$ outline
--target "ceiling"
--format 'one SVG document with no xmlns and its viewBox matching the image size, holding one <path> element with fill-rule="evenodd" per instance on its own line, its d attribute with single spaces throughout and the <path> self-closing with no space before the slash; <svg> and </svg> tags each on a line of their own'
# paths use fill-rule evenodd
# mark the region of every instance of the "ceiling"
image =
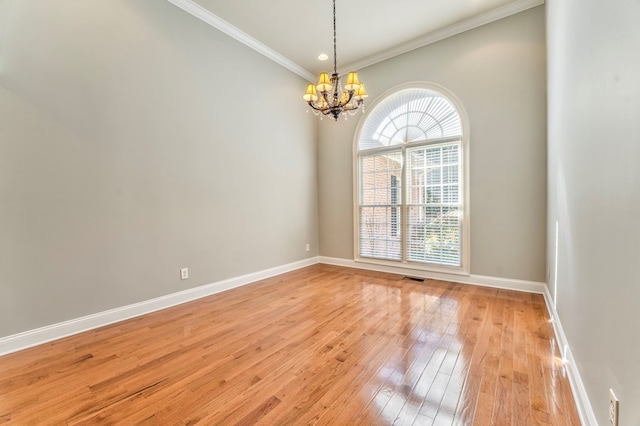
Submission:
<svg viewBox="0 0 640 426">
<path fill-rule="evenodd" d="M 336 0 L 338 71 L 355 70 L 408 51 L 544 3 L 544 0 L 413 0 L 392 1 L 388 0 Z M 333 67 L 333 43 L 332 0 L 250 0 L 236 1 L 214 0 L 167 0 L 172 3 L 234 37 L 309 80 L 322 71 L 332 72 Z M 316 58 L 322 52 L 329 54 L 329 60 L 322 62 Z"/>
</svg>

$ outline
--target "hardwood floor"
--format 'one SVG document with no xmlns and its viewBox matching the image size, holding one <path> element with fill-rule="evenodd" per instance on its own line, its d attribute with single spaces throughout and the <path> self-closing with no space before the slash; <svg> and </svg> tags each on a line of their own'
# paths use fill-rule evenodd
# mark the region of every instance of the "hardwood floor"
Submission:
<svg viewBox="0 0 640 426">
<path fill-rule="evenodd" d="M 580 425 L 542 296 L 438 281 L 415 282 L 398 276 L 324 265 L 316 265 L 213 296 L 13 354 L 0 357 L 0 424 L 64 424 L 253 425 L 323 424 L 328 425 Z"/>
</svg>

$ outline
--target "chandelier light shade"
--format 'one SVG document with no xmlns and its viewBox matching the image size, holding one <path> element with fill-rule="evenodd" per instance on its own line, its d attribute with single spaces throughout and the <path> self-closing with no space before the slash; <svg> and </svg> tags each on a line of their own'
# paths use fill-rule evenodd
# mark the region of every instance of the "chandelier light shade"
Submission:
<svg viewBox="0 0 640 426">
<path fill-rule="evenodd" d="M 326 72 L 321 72 L 317 84 L 309 83 L 303 97 L 314 113 L 322 118 L 324 116 L 330 116 L 337 121 L 340 116 L 346 113 L 353 116 L 361 106 L 364 111 L 363 102 L 368 95 L 365 89 L 364 83 L 360 82 L 356 71 L 349 71 L 343 88 L 337 70 L 336 35 L 336 0 L 333 0 L 333 41 L 334 63 L 334 71 L 331 76 Z"/>
</svg>

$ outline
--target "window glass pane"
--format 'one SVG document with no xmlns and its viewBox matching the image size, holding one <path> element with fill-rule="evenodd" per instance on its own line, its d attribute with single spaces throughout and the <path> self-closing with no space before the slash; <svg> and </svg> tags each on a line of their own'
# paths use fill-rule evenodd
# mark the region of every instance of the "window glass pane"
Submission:
<svg viewBox="0 0 640 426">
<path fill-rule="evenodd" d="M 426 169 L 426 182 L 424 182 L 428 185 L 436 185 L 441 183 L 441 178 L 443 170 L 440 168 L 430 168 Z"/>
<path fill-rule="evenodd" d="M 361 184 L 360 197 L 360 205 L 388 205 L 401 203 L 401 187 L 400 187 L 402 168 L 402 154 L 400 150 L 390 152 L 381 154 L 370 155 L 361 157 L 361 173 L 360 180 Z"/>
<path fill-rule="evenodd" d="M 459 209 L 432 208 L 415 206 L 408 209 L 407 241 L 407 259 L 411 261 L 426 262 L 454 266 L 460 266 L 461 229 Z"/>
<path fill-rule="evenodd" d="M 442 186 L 427 186 L 425 189 L 425 198 L 424 203 L 429 204 L 438 203 L 442 203 Z"/>
<path fill-rule="evenodd" d="M 457 184 L 459 181 L 459 168 L 457 164 L 453 166 L 446 166 L 442 168 L 442 180 L 444 184 Z"/>
<path fill-rule="evenodd" d="M 394 260 L 401 260 L 401 238 L 400 207 L 360 207 L 360 256 Z"/>
<path fill-rule="evenodd" d="M 423 148 L 417 151 L 422 153 L 423 151 L 426 163 L 426 166 L 440 166 L 442 161 L 442 150 L 437 147 L 432 148 Z"/>
<path fill-rule="evenodd" d="M 443 159 L 443 163 L 448 164 L 457 164 L 459 161 L 458 155 L 459 151 L 458 146 L 449 146 L 447 147 L 443 147 L 442 152 Z"/>
<path fill-rule="evenodd" d="M 442 187 L 443 192 L 442 195 L 442 202 L 445 204 L 457 204 L 459 201 L 459 189 L 458 185 L 447 185 Z"/>
<path fill-rule="evenodd" d="M 376 171 L 376 167 L 375 157 L 371 156 L 361 157 L 361 164 L 362 172 L 365 173 L 371 173 Z M 368 185 L 366 181 L 363 181 L 364 185 Z"/>
</svg>

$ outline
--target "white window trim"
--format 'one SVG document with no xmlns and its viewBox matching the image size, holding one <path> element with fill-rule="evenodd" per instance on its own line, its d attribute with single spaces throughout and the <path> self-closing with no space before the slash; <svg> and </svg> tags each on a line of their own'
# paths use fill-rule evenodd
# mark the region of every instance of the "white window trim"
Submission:
<svg viewBox="0 0 640 426">
<path fill-rule="evenodd" d="M 381 95 L 368 107 L 368 111 L 360 118 L 352 145 L 353 177 L 353 219 L 354 261 L 357 262 L 425 271 L 444 273 L 456 275 L 470 275 L 470 258 L 471 254 L 470 239 L 470 160 L 469 144 L 470 136 L 470 127 L 467 113 L 459 99 L 449 90 L 437 84 L 429 82 L 409 82 L 392 88 L 386 91 Z M 359 153 L 358 144 L 364 124 L 376 106 L 397 92 L 403 90 L 412 88 L 425 89 L 438 92 L 448 99 L 459 113 L 462 127 L 461 150 L 463 193 L 463 206 L 461 266 L 460 267 L 405 261 L 395 261 L 360 257 L 359 213 Z M 374 149 L 365 151 L 363 153 L 378 151 Z"/>
</svg>

